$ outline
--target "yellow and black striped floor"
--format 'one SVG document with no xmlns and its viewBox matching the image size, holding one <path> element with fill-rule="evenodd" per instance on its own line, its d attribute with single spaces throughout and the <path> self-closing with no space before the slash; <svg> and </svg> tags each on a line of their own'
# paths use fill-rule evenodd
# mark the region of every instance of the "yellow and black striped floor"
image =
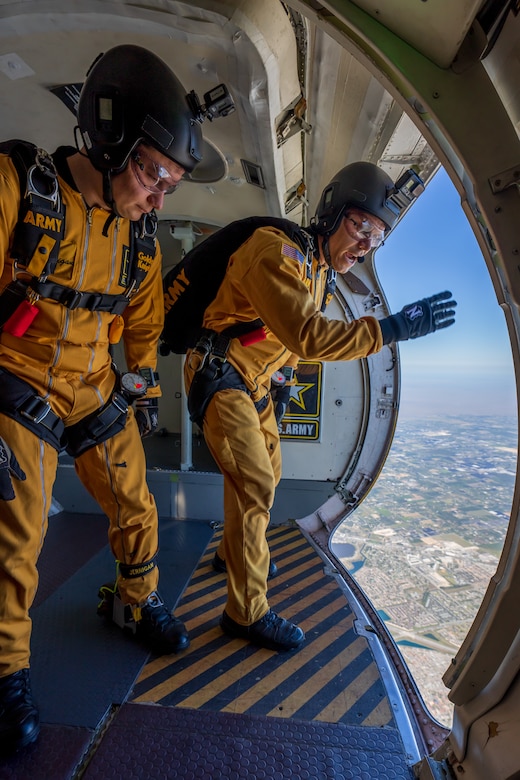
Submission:
<svg viewBox="0 0 520 780">
<path fill-rule="evenodd" d="M 271 608 L 303 627 L 307 638 L 303 647 L 295 653 L 277 653 L 254 647 L 243 641 L 225 636 L 219 626 L 219 619 L 225 604 L 226 592 L 226 576 L 213 571 L 211 564 L 221 533 L 216 532 L 200 562 L 175 613 L 186 622 L 191 638 L 191 647 L 182 656 L 157 658 L 148 663 L 137 680 L 132 701 L 208 711 L 357 725 L 371 727 L 394 726 L 392 712 L 366 639 L 356 634 L 353 627 L 354 616 L 334 578 L 324 573 L 324 563 L 299 530 L 293 526 L 278 526 L 268 532 L 271 555 L 278 567 L 278 574 L 270 580 L 269 601 Z"/>
<path fill-rule="evenodd" d="M 356 635 L 353 614 L 335 576 L 326 573 L 322 559 L 296 526 L 274 527 L 268 534 L 272 556 L 280 571 L 270 582 L 270 606 L 303 627 L 308 638 L 299 652 L 274 653 L 225 636 L 218 625 L 226 596 L 226 577 L 213 571 L 211 564 L 220 536 L 207 521 L 160 521 L 161 594 L 186 622 L 193 642 L 188 651 L 178 656 L 154 658 L 139 643 L 96 615 L 97 590 L 115 568 L 106 540 L 105 518 L 64 515 L 50 521 L 47 550 L 40 560 L 41 588 L 32 614 L 34 633 L 32 668 L 34 690 L 41 709 L 42 729 L 40 739 L 26 750 L 0 762 L 0 778 L 7 780 L 104 780 L 123 777 L 138 780 L 293 780 L 412 780 L 410 760 L 365 637 Z M 70 555 L 70 565 L 58 565 Z"/>
</svg>

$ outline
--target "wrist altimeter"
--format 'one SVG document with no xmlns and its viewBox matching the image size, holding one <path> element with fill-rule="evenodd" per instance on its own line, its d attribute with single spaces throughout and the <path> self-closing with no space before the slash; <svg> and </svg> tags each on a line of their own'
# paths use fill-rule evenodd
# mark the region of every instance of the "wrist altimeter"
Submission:
<svg viewBox="0 0 520 780">
<path fill-rule="evenodd" d="M 120 376 L 120 382 L 121 392 L 130 400 L 134 400 L 142 397 L 147 394 L 148 384 L 144 376 L 139 373 L 127 372 Z"/>
</svg>

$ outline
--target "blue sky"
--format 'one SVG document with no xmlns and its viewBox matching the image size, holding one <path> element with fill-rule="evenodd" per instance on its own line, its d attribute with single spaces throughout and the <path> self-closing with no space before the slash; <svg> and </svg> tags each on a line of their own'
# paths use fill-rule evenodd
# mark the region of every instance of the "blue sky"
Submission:
<svg viewBox="0 0 520 780">
<path fill-rule="evenodd" d="M 408 303 L 444 290 L 450 290 L 458 304 L 455 325 L 414 341 L 402 342 L 399 347 L 402 370 L 400 417 L 422 417 L 471 414 L 516 415 L 516 396 L 510 343 L 504 315 L 499 305 L 479 246 L 461 207 L 459 196 L 445 171 L 441 169 L 379 251 L 376 258 L 377 272 L 392 311 L 397 312 Z"/>
</svg>

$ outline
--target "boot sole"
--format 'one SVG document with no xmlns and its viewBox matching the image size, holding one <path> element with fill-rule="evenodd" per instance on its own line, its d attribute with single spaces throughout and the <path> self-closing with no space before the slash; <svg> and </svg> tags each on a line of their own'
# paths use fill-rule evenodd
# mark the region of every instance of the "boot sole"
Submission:
<svg viewBox="0 0 520 780">
<path fill-rule="evenodd" d="M 11 740 L 8 744 L 0 745 L 0 756 L 5 757 L 16 753 L 24 749 L 33 743 L 38 739 L 40 732 L 40 725 L 39 725 L 23 738 L 18 740 Z"/>
</svg>

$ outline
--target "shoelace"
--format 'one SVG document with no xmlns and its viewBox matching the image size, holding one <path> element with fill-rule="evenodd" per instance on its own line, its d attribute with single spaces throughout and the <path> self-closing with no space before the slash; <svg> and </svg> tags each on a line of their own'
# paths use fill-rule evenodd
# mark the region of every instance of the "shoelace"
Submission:
<svg viewBox="0 0 520 780">
<path fill-rule="evenodd" d="M 266 625 L 270 625 L 277 630 L 281 628 L 286 624 L 289 625 L 287 621 L 286 621 L 271 610 L 264 616 L 263 620 Z"/>
<path fill-rule="evenodd" d="M 165 604 L 158 600 L 156 604 L 148 602 L 141 610 L 142 615 L 154 625 L 160 627 L 172 621 L 172 616 Z"/>
</svg>

